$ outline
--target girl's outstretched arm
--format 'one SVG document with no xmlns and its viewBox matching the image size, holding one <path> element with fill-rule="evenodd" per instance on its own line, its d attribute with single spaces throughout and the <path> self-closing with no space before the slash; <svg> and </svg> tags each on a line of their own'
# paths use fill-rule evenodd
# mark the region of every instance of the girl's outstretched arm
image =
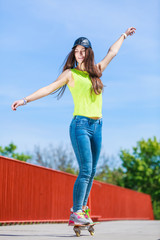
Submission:
<svg viewBox="0 0 160 240">
<path fill-rule="evenodd" d="M 97 64 L 98 68 L 100 68 L 102 72 L 106 69 L 107 66 L 110 62 L 117 54 L 125 38 L 124 34 L 122 34 L 118 40 L 110 47 L 107 54 L 103 60 Z M 125 33 L 128 37 L 128 35 L 133 35 L 133 33 L 135 33 L 136 28 L 132 27 L 131 27 L 127 29 Z"/>
<path fill-rule="evenodd" d="M 64 85 L 67 84 L 71 77 L 71 73 L 70 69 L 67 69 L 52 83 L 51 84 L 39 89 L 40 90 L 38 90 L 30 95 L 26 97 L 25 98 L 27 102 L 35 101 L 36 100 L 46 96 L 53 92 Z M 24 105 L 24 100 L 22 99 L 14 102 L 13 103 L 11 107 L 15 112 L 16 108 L 22 105 Z"/>
</svg>

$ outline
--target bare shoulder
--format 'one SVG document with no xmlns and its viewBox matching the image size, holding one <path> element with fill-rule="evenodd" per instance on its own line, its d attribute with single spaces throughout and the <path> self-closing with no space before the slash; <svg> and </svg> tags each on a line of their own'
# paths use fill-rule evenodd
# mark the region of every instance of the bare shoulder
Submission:
<svg viewBox="0 0 160 240">
<path fill-rule="evenodd" d="M 66 74 L 69 79 L 69 81 L 72 77 L 72 74 L 71 69 L 66 69 L 65 72 L 66 70 Z"/>
<path fill-rule="evenodd" d="M 66 70 L 62 72 L 59 76 L 56 81 L 58 81 L 59 83 L 59 81 L 65 84 L 68 84 L 69 80 L 70 82 L 71 76 L 71 70 L 70 69 L 66 69 Z"/>
<path fill-rule="evenodd" d="M 69 82 L 69 84 L 73 81 L 71 69 L 67 69 L 63 72 L 67 80 L 67 85 Z"/>
<path fill-rule="evenodd" d="M 71 69 L 66 69 L 66 70 L 61 73 L 65 73 L 63 74 L 68 75 L 71 73 Z"/>
<path fill-rule="evenodd" d="M 64 75 L 62 76 L 69 80 L 71 80 L 72 75 L 71 74 L 71 69 L 67 69 L 63 72 L 62 73 L 61 75 Z"/>
</svg>

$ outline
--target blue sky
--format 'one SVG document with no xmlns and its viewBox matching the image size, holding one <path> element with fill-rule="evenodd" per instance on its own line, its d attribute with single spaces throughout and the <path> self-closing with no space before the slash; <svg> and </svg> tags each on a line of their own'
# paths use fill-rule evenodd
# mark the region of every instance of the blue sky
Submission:
<svg viewBox="0 0 160 240">
<path fill-rule="evenodd" d="M 117 156 L 120 149 L 131 149 L 138 140 L 151 138 L 156 135 L 159 141 L 160 131 L 160 72 L 159 67 L 160 57 L 159 44 L 160 32 L 159 15 L 160 5 L 158 0 L 152 1 L 119 1 L 91 0 L 85 1 L 61 0 L 57 1 L 49 0 L 6 0 L 0 2 L 0 21 L 1 25 L 0 38 L 0 107 L 1 111 L 0 126 L 0 146 L 7 146 L 12 140 L 18 147 L 17 151 L 22 152 L 32 151 L 35 145 L 39 145 L 43 148 L 50 144 L 57 145 L 64 144 L 70 146 L 69 131 L 69 125 L 72 119 L 73 107 L 72 96 L 67 88 L 62 98 L 58 100 L 51 95 L 18 108 L 15 112 L 10 109 L 13 101 L 29 95 L 40 88 L 45 86 L 56 80 L 61 71 L 60 68 L 66 56 L 70 51 L 76 38 L 84 36 L 90 39 L 94 50 L 96 63 L 103 59 L 109 48 L 128 28 L 133 26 L 137 29 L 135 34 L 124 40 L 123 44 L 117 55 L 111 62 L 103 73 L 102 80 L 106 87 L 103 94 L 103 150 L 109 156 Z"/>
</svg>

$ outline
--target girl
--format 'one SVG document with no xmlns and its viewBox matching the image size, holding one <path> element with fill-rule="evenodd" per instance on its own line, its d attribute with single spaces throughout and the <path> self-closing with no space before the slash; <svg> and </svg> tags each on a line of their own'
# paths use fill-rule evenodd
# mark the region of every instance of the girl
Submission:
<svg viewBox="0 0 160 240">
<path fill-rule="evenodd" d="M 52 83 L 38 90 L 32 94 L 20 100 L 15 101 L 12 105 L 12 110 L 15 111 L 20 106 L 36 100 L 56 92 L 60 90 L 58 96 L 63 93 L 67 85 L 72 95 L 74 103 L 74 109 L 73 118 L 70 125 L 70 130 L 69 128 L 71 142 L 79 165 L 79 174 L 74 185 L 73 194 L 73 208 L 71 209 L 71 213 L 69 221 L 69 225 L 80 224 L 88 224 L 92 222 L 88 212 L 87 202 L 96 170 L 97 163 L 99 158 L 101 148 L 102 136 L 102 98 L 103 84 L 100 78 L 102 73 L 110 62 L 117 54 L 124 40 L 129 35 L 133 35 L 136 29 L 132 27 L 127 29 L 109 49 L 107 54 L 103 60 L 96 65 L 94 61 L 94 54 L 91 43 L 87 38 L 81 37 L 75 41 L 71 51 L 68 56 L 64 66 L 62 74 Z"/>
</svg>

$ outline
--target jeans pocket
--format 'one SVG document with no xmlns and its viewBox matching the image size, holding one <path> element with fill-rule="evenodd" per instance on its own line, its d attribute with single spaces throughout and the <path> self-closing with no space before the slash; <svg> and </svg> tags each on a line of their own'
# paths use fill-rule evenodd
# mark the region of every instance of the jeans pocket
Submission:
<svg viewBox="0 0 160 240">
<path fill-rule="evenodd" d="M 84 126 L 88 124 L 88 120 L 86 119 L 76 119 L 76 126 Z"/>
</svg>

